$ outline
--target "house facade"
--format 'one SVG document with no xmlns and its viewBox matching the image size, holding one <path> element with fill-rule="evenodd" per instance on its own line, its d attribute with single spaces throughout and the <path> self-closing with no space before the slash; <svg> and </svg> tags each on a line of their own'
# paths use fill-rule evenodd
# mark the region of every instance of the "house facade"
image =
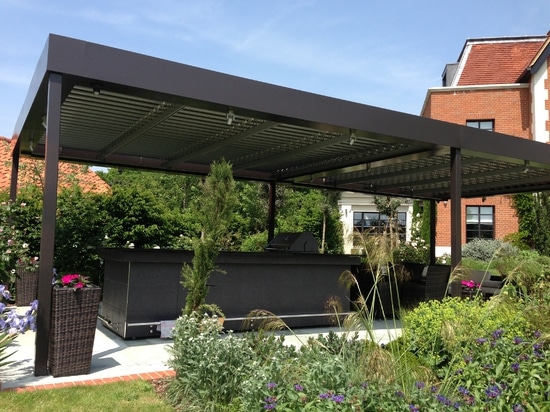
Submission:
<svg viewBox="0 0 550 412">
<path fill-rule="evenodd" d="M 447 64 L 442 75 L 442 86 L 428 89 L 420 116 L 507 134 L 546 143 L 550 142 L 550 99 L 549 94 L 550 34 L 542 36 L 533 36 L 467 39 L 456 63 Z M 490 197 L 462 199 L 462 243 L 475 238 L 503 239 L 508 235 L 518 231 L 518 222 L 511 196 L 495 196 Z M 359 213 L 376 211 L 369 196 L 344 193 L 341 200 L 341 211 L 347 239 L 354 223 L 348 215 L 359 217 Z M 436 255 L 450 253 L 451 237 L 451 224 L 450 201 L 437 203 Z M 412 216 L 409 207 L 406 224 L 409 229 Z M 352 250 L 347 240 L 346 253 Z M 480 170 L 480 180 L 484 172 Z M 366 198 L 359 202 L 358 197 Z"/>
</svg>

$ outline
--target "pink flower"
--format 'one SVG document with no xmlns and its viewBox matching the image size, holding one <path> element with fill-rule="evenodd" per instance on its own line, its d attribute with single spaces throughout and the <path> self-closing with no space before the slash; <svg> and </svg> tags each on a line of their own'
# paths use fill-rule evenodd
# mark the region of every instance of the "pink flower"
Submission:
<svg viewBox="0 0 550 412">
<path fill-rule="evenodd" d="M 476 283 L 472 280 L 467 280 L 469 281 L 464 280 L 461 282 L 462 286 L 463 286 L 469 289 L 479 288 L 480 286 L 481 285 Z"/>
</svg>

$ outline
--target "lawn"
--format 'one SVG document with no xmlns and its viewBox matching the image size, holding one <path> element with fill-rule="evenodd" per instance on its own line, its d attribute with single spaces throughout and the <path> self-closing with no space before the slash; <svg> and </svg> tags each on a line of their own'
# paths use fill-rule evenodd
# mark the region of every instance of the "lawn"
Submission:
<svg viewBox="0 0 550 412">
<path fill-rule="evenodd" d="M 93 411 L 112 412 L 125 411 L 153 411 L 157 412 L 174 411 L 174 407 L 169 405 L 156 390 L 157 386 L 162 393 L 162 382 L 150 382 L 142 380 L 135 380 L 95 386 L 79 386 L 47 390 L 17 392 L 8 390 L 0 392 L 0 409 L 13 412 L 30 412 L 34 411 L 47 412 L 69 411 L 74 412 L 84 411 L 88 412 Z"/>
</svg>

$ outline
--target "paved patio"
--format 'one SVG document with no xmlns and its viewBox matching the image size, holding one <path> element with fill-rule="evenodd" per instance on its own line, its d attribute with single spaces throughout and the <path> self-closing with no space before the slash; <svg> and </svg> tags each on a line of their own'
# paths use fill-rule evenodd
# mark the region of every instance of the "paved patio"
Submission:
<svg viewBox="0 0 550 412">
<path fill-rule="evenodd" d="M 26 390 L 43 389 L 76 385 L 93 385 L 123 380 L 140 379 L 152 380 L 175 375 L 173 371 L 168 368 L 167 363 L 169 356 L 168 350 L 173 340 L 157 338 L 128 340 L 123 339 L 106 328 L 98 321 L 95 338 L 91 369 L 90 374 L 65 377 L 42 376 L 34 377 L 35 341 L 35 334 L 30 332 L 20 335 L 10 347 L 15 352 L 10 358 L 14 363 L 0 368 L 0 381 L 3 389 Z M 290 345 L 299 346 L 307 341 L 308 337 L 315 337 L 321 334 L 326 334 L 331 330 L 337 333 L 344 333 L 341 329 L 337 327 L 299 329 L 291 333 L 287 331 L 277 332 L 285 335 L 285 342 Z M 374 324 L 375 339 L 380 343 L 384 343 L 400 335 L 400 325 L 391 321 L 385 322 L 379 321 Z M 360 331 L 360 336 L 365 337 L 365 331 Z"/>
</svg>

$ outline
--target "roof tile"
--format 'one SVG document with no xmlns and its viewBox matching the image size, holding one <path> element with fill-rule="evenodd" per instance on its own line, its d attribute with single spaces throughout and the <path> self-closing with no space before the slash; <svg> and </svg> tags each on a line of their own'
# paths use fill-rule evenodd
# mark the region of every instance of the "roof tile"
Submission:
<svg viewBox="0 0 550 412">
<path fill-rule="evenodd" d="M 58 167 L 59 173 L 59 187 L 68 187 L 75 183 L 79 185 L 84 192 L 103 193 L 110 193 L 110 186 L 104 181 L 92 170 L 87 165 L 83 165 L 61 162 Z M 19 169 L 19 179 L 18 186 L 35 185 L 43 187 L 44 181 L 44 161 L 39 159 L 21 158 Z M 12 160 L 11 156 L 12 148 L 12 143 L 10 139 L 0 136 L 0 190 L 9 189 L 11 182 L 11 172 Z"/>
<path fill-rule="evenodd" d="M 539 50 L 544 43 L 544 40 L 536 41 L 516 41 L 487 41 L 472 44 L 471 49 L 466 56 L 466 60 L 457 86 L 465 86 L 495 84 L 511 84 L 517 82 L 520 77 Z"/>
</svg>

